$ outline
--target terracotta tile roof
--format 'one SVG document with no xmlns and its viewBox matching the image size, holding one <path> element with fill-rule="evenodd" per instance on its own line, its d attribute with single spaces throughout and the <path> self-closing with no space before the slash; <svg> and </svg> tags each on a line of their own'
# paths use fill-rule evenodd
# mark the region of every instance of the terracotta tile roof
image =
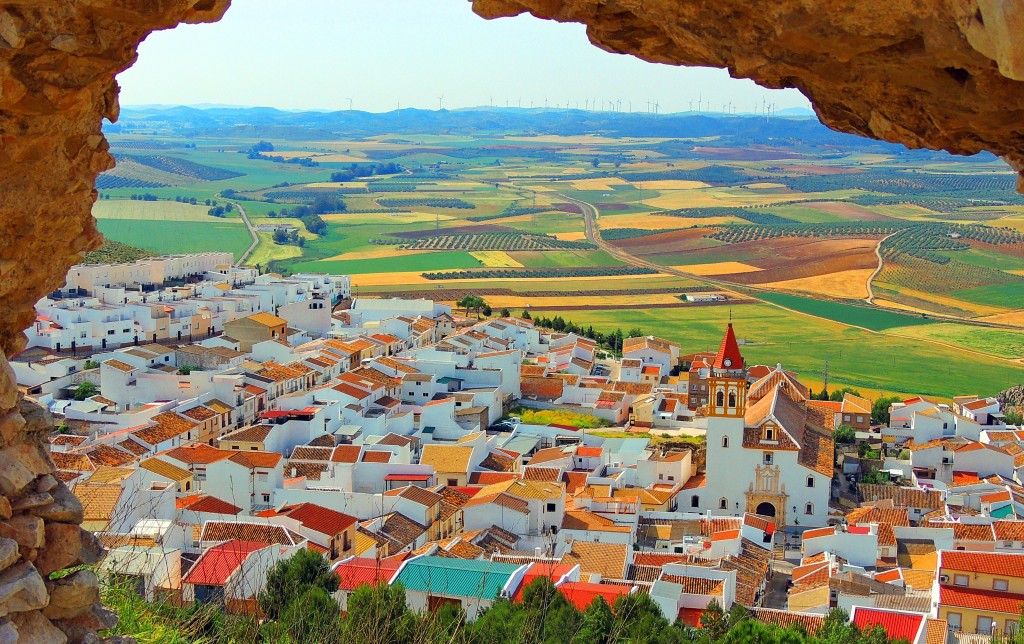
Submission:
<svg viewBox="0 0 1024 644">
<path fill-rule="evenodd" d="M 525 480 L 534 481 L 540 481 L 555 482 L 561 480 L 561 470 L 558 468 L 528 466 L 523 469 L 522 475 Z"/>
<path fill-rule="evenodd" d="M 53 445 L 68 445 L 77 446 L 88 440 L 88 437 L 68 434 L 58 434 L 60 435 L 50 436 L 48 440 Z"/>
<path fill-rule="evenodd" d="M 1024 578 L 1024 554 L 997 553 L 964 551 L 943 551 L 941 555 L 941 567 L 944 575 L 948 570 L 957 571 L 975 572 L 985 574 L 1004 575 L 1016 578 Z"/>
<path fill-rule="evenodd" d="M 993 524 L 993 527 L 996 539 L 1002 541 L 1024 541 L 1024 521 L 998 521 Z"/>
<path fill-rule="evenodd" d="M 83 451 L 83 454 L 89 457 L 90 461 L 97 466 L 104 466 L 117 467 L 131 463 L 136 460 L 136 456 L 133 454 L 109 445 L 103 444 L 98 444 Z"/>
<path fill-rule="evenodd" d="M 207 521 L 202 528 L 200 542 L 239 540 L 291 546 L 300 544 L 306 539 L 299 534 L 281 526 L 243 521 Z"/>
<path fill-rule="evenodd" d="M 399 545 L 399 550 L 411 544 L 425 532 L 427 528 L 397 512 L 394 512 L 384 516 L 378 528 L 379 533 L 383 534 Z"/>
<path fill-rule="evenodd" d="M 331 462 L 338 463 L 353 463 L 357 462 L 361 451 L 361 447 L 357 445 L 339 445 L 334 448 L 330 458 Z"/>
<path fill-rule="evenodd" d="M 176 482 L 180 482 L 192 479 L 192 473 L 168 462 L 158 458 L 150 458 L 141 461 L 139 464 L 140 468 L 150 471 L 158 475 Z"/>
<path fill-rule="evenodd" d="M 223 402 L 218 399 L 211 399 L 206 403 L 207 407 L 213 411 L 218 414 L 223 414 L 231 412 L 234 408 Z"/>
<path fill-rule="evenodd" d="M 587 479 L 590 473 L 586 471 L 570 471 L 562 473 L 562 480 L 566 485 L 566 492 L 570 494 L 574 494 L 581 488 L 585 487 L 587 483 Z"/>
<path fill-rule="evenodd" d="M 238 464 L 249 469 L 262 468 L 274 468 L 283 458 L 282 454 L 257 451 L 250 451 L 244 452 L 240 451 L 236 451 L 228 460 Z"/>
<path fill-rule="evenodd" d="M 84 522 L 94 522 L 105 523 L 111 520 L 123 493 L 123 489 L 120 484 L 106 483 L 101 484 L 79 483 L 72 487 L 73 494 L 81 501 L 84 512 Z"/>
<path fill-rule="evenodd" d="M 161 454 L 183 463 L 192 465 L 197 464 L 209 464 L 221 460 L 229 458 L 234 452 L 230 450 L 222 450 L 200 443 L 200 444 L 184 446 L 171 449 L 164 452 Z"/>
<path fill-rule="evenodd" d="M 272 431 L 273 427 L 268 425 L 251 425 L 225 435 L 220 438 L 221 442 L 245 442 L 262 443 Z"/>
<path fill-rule="evenodd" d="M 267 312 L 261 312 L 249 316 L 243 319 L 249 320 L 268 327 L 285 326 L 287 325 L 287 321 L 277 316 Z"/>
<path fill-rule="evenodd" d="M 284 471 L 287 476 L 298 477 L 302 477 L 311 481 L 319 481 L 322 477 L 329 467 L 329 463 L 315 462 L 303 462 L 289 461 L 285 463 Z"/>
<path fill-rule="evenodd" d="M 954 538 L 958 541 L 984 541 L 989 542 L 994 541 L 993 527 L 989 525 L 969 525 L 955 522 L 952 526 L 954 530 Z"/>
<path fill-rule="evenodd" d="M 385 494 L 389 496 L 398 496 L 428 508 L 432 508 L 441 502 L 444 497 L 440 494 L 436 492 L 412 485 L 388 491 Z"/>
<path fill-rule="evenodd" d="M 470 508 L 493 503 L 507 509 L 526 515 L 530 512 L 528 503 L 524 500 L 503 492 L 493 494 L 487 494 L 481 493 L 476 495 L 465 504 L 463 508 Z"/>
<path fill-rule="evenodd" d="M 597 514 L 584 510 L 571 510 L 564 513 L 562 523 L 562 529 L 583 530 L 606 532 L 619 532 L 628 533 L 632 532 L 631 527 L 624 525 L 619 525 L 609 519 Z"/>
<path fill-rule="evenodd" d="M 473 451 L 473 447 L 465 446 L 430 444 L 423 448 L 420 463 L 433 466 L 437 473 L 468 473 L 469 461 Z"/>
<path fill-rule="evenodd" d="M 176 500 L 176 507 L 180 510 L 188 510 L 194 512 L 237 515 L 242 512 L 242 508 L 210 495 L 204 494 L 196 494 L 184 497 L 181 497 Z"/>
<path fill-rule="evenodd" d="M 410 437 L 393 433 L 389 433 L 376 443 L 377 445 L 394 446 L 410 446 L 415 443 L 415 439 Z"/>
<path fill-rule="evenodd" d="M 490 452 L 484 460 L 480 464 L 481 467 L 494 471 L 503 472 L 513 471 L 515 468 L 516 460 L 506 455 L 494 452 Z"/>
<path fill-rule="evenodd" d="M 580 541 L 574 541 L 567 552 L 560 558 L 560 563 L 572 565 L 578 564 L 584 572 L 600 574 L 604 579 L 622 579 L 625 573 L 626 564 L 628 555 L 628 547 L 622 544 L 596 543 Z"/>
<path fill-rule="evenodd" d="M 472 485 L 489 485 L 512 480 L 516 478 L 517 474 L 510 472 L 499 472 L 477 471 L 470 473 L 468 482 Z"/>
<path fill-rule="evenodd" d="M 571 454 L 564 451 L 561 448 L 553 447 L 538 450 L 528 462 L 528 465 L 537 465 L 562 459 L 567 459 L 571 458 Z"/>
<path fill-rule="evenodd" d="M 92 463 L 87 455 L 63 452 L 52 452 L 51 456 L 58 470 L 62 470 L 80 472 L 86 472 L 96 469 L 96 465 Z"/>
<path fill-rule="evenodd" d="M 218 414 L 209 408 L 201 405 L 182 412 L 182 414 L 196 421 L 200 422 L 217 416 Z"/>
<path fill-rule="evenodd" d="M 785 629 L 800 624 L 810 635 L 815 633 L 824 625 L 824 615 L 820 615 L 776 609 L 756 607 L 748 608 L 750 617 L 758 621 Z"/>
<path fill-rule="evenodd" d="M 129 372 L 139 368 L 116 359 L 110 359 L 105 361 L 104 360 L 104 364 L 124 372 Z"/>
<path fill-rule="evenodd" d="M 688 594 L 716 596 L 722 596 L 724 593 L 724 584 L 723 580 L 663 574 L 660 580 L 682 586 L 682 592 Z"/>
<path fill-rule="evenodd" d="M 133 432 L 132 436 L 149 445 L 156 445 L 188 432 L 197 427 L 196 423 L 176 413 L 168 411 L 155 415 L 152 419 L 154 425 Z"/>
<path fill-rule="evenodd" d="M 290 457 L 290 461 L 329 461 L 334 450 L 333 444 L 330 446 L 307 446 L 309 445 L 297 446 L 294 448 Z"/>
<path fill-rule="evenodd" d="M 931 618 L 926 618 L 926 625 L 925 644 L 945 644 L 948 636 L 948 620 Z"/>
<path fill-rule="evenodd" d="M 362 456 L 362 462 L 387 463 L 391 460 L 392 453 L 388 451 L 384 451 L 366 450 Z"/>
<path fill-rule="evenodd" d="M 389 561 L 384 559 L 368 558 L 355 558 L 339 564 L 334 571 L 339 577 L 339 588 L 343 590 L 353 590 L 363 585 L 376 585 L 382 582 L 387 583 L 394 575 L 401 564 L 399 561 Z"/>
<path fill-rule="evenodd" d="M 139 443 L 131 438 L 127 438 L 117 443 L 117 446 L 121 449 L 126 451 L 136 456 L 141 456 L 149 453 L 149 449 Z"/>
<path fill-rule="evenodd" d="M 908 508 L 935 509 L 942 505 L 942 493 L 937 490 L 928 490 L 921 488 L 911 488 L 886 485 L 862 484 L 858 487 L 860 496 L 863 501 L 875 501 L 892 499 L 895 506 Z"/>
<path fill-rule="evenodd" d="M 904 573 L 904 580 L 907 585 L 913 589 L 926 590 L 932 587 L 935 580 L 934 571 L 914 570 L 906 570 Z"/>
<path fill-rule="evenodd" d="M 230 576 L 245 560 L 252 553 L 268 546 L 267 542 L 232 540 L 208 549 L 199 558 L 182 580 L 182 583 L 191 585 L 224 586 Z"/>
<path fill-rule="evenodd" d="M 963 608 L 983 611 L 987 613 L 1001 613 L 1005 615 L 1019 615 L 1021 604 L 1024 603 L 1024 595 L 1009 593 L 977 588 L 974 589 L 940 584 L 938 601 L 940 606 L 947 608 Z"/>
<path fill-rule="evenodd" d="M 343 532 L 357 522 L 355 517 L 315 504 L 306 502 L 285 506 L 278 510 L 273 509 L 258 513 L 256 516 L 270 518 L 281 516 L 290 518 L 297 521 L 308 529 L 332 537 Z"/>
</svg>

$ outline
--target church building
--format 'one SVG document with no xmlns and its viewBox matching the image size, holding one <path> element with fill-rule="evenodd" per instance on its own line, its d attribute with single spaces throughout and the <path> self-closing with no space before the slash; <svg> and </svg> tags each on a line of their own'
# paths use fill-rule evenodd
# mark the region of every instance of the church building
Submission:
<svg viewBox="0 0 1024 644">
<path fill-rule="evenodd" d="M 823 526 L 827 524 L 834 457 L 834 441 L 818 414 L 806 407 L 806 388 L 779 367 L 748 387 L 746 367 L 730 322 L 708 377 L 706 485 L 680 504 L 721 516 L 739 516 L 746 512 L 774 518 L 777 525 Z"/>
</svg>

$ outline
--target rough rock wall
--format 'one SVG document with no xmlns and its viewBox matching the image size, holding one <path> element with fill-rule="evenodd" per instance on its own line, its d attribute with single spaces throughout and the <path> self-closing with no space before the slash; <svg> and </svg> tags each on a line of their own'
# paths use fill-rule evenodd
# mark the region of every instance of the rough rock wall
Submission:
<svg viewBox="0 0 1024 644">
<path fill-rule="evenodd" d="M 967 154 L 988 150 L 1005 158 L 1021 174 L 1017 188 L 1024 193 L 1024 1 L 1008 0 L 714 0 L 472 0 L 474 11 L 487 19 L 527 12 L 541 18 L 586 24 L 588 36 L 595 45 L 612 52 L 628 53 L 653 62 L 728 68 L 732 76 L 748 78 L 770 88 L 797 87 L 811 100 L 821 121 L 834 129 L 902 144 Z"/>
<path fill-rule="evenodd" d="M 102 241 L 91 215 L 96 175 L 114 164 L 101 131 L 101 117 L 118 117 L 116 74 L 134 63 L 138 43 L 153 30 L 169 28 L 181 22 L 206 22 L 220 19 L 230 0 L 19 0 L 0 2 L 0 642 L 96 642 L 94 631 L 112 626 L 117 617 L 100 607 L 96 575 L 84 570 L 52 582 L 48 574 L 72 565 L 97 562 L 102 549 L 93 535 L 81 529 L 82 507 L 68 489 L 53 476 L 54 466 L 44 445 L 53 422 L 44 408 L 18 394 L 14 374 L 5 357 L 24 347 L 22 332 L 34 319 L 33 305 L 40 297 L 62 285 L 68 268 Z"/>
</svg>

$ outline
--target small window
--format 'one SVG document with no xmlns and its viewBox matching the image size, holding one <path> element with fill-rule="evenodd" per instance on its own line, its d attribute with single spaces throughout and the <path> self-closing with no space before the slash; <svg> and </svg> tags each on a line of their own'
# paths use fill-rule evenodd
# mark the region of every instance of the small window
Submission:
<svg viewBox="0 0 1024 644">
<path fill-rule="evenodd" d="M 844 421 L 845 421 L 849 422 L 851 418 L 849 414 L 845 414 L 844 417 Z"/>
<path fill-rule="evenodd" d="M 258 473 L 257 476 L 257 480 L 260 482 L 266 482 L 268 479 L 268 474 L 266 473 Z"/>
<path fill-rule="evenodd" d="M 954 585 L 958 586 L 969 587 L 969 579 L 968 575 L 954 575 Z"/>
<path fill-rule="evenodd" d="M 982 634 L 991 635 L 992 633 L 993 620 L 991 617 L 979 616 L 977 622 L 978 627 L 977 629 L 978 633 Z"/>
<path fill-rule="evenodd" d="M 813 515 L 814 511 L 813 504 L 811 503 L 806 503 L 805 506 L 805 514 L 808 515 Z"/>
<path fill-rule="evenodd" d="M 699 495 L 695 494 L 691 496 L 691 507 L 694 508 L 698 508 L 700 504 Z"/>
<path fill-rule="evenodd" d="M 731 408 L 735 408 L 736 406 L 736 395 L 734 392 L 730 392 L 729 395 L 729 407 Z"/>
<path fill-rule="evenodd" d="M 658 476 L 659 480 L 663 480 L 664 478 L 664 474 L 660 472 Z M 581 460 L 582 462 L 582 459 Z"/>
<path fill-rule="evenodd" d="M 770 452 L 764 452 L 763 455 L 763 463 L 765 464 L 769 464 L 769 465 L 773 463 L 773 454 Z"/>
<path fill-rule="evenodd" d="M 806 487 L 809 488 L 814 488 L 815 486 L 815 482 L 813 476 L 808 476 L 806 482 Z"/>
<path fill-rule="evenodd" d="M 1003 592 L 1008 592 L 1008 580 L 1004 579 L 995 579 L 993 582 L 993 590 Z"/>
<path fill-rule="evenodd" d="M 270 495 L 268 494 L 263 494 L 262 496 L 264 504 L 265 503 L 269 503 L 270 501 Z"/>
<path fill-rule="evenodd" d="M 674 481 L 675 479 L 675 477 L 671 475 L 670 475 L 666 478 L 670 481 Z"/>
<path fill-rule="evenodd" d="M 548 513 L 549 512 L 556 512 L 556 504 L 554 503 L 548 503 L 546 507 Z"/>
<path fill-rule="evenodd" d="M 725 396 L 723 391 L 718 391 L 716 394 L 716 406 L 723 407 L 724 405 Z"/>
<path fill-rule="evenodd" d="M 859 423 L 863 423 L 864 421 L 864 417 L 859 415 L 857 416 L 856 417 L 856 422 Z"/>
<path fill-rule="evenodd" d="M 729 437 L 727 436 L 723 436 L 722 441 L 722 447 L 724 448 L 728 448 L 729 446 Z"/>
<path fill-rule="evenodd" d="M 764 429 L 764 440 L 769 441 L 775 441 L 775 431 L 773 425 L 766 425 Z"/>
<path fill-rule="evenodd" d="M 720 499 L 719 504 L 719 509 L 723 509 L 723 510 L 728 508 L 728 500 L 724 497 Z"/>
<path fill-rule="evenodd" d="M 456 487 L 458 484 L 458 480 L 449 478 L 448 480 L 447 478 L 447 485 L 451 487 Z"/>
</svg>

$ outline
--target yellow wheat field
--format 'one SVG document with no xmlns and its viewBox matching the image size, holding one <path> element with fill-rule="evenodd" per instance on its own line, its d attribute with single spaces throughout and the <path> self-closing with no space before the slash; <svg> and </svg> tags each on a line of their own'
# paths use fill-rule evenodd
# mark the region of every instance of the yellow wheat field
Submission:
<svg viewBox="0 0 1024 644">
<path fill-rule="evenodd" d="M 399 250 L 394 246 L 381 246 L 359 251 L 347 252 L 339 254 L 321 261 L 380 259 L 394 257 L 400 254 L 403 256 L 428 253 L 435 251 L 425 250 Z"/>
<path fill-rule="evenodd" d="M 505 287 L 512 288 L 517 284 L 542 285 L 546 283 L 553 283 L 564 284 L 571 279 L 571 283 L 584 282 L 602 282 L 606 283 L 611 281 L 636 282 L 639 277 L 635 275 L 625 275 L 582 277 L 518 278 L 514 280 L 489 280 L 481 277 L 465 279 L 431 280 L 422 277 L 421 272 L 393 272 L 389 273 L 355 274 L 351 276 L 352 286 L 374 286 L 415 285 L 421 288 L 425 284 L 429 284 L 438 289 L 456 287 L 461 283 L 470 282 L 491 281 L 494 287 Z M 678 278 L 670 275 L 658 273 L 650 275 L 639 276 L 648 282 L 652 278 Z"/>
<path fill-rule="evenodd" d="M 546 306 L 596 306 L 613 308 L 618 306 L 631 305 L 681 303 L 679 296 L 669 293 L 667 294 L 630 295 L 594 296 L 576 296 L 570 295 L 559 297 L 535 297 L 527 295 L 489 295 L 485 297 L 488 304 L 494 308 L 506 307 L 512 309 Z"/>
<path fill-rule="evenodd" d="M 475 258 L 482 262 L 486 267 L 522 267 L 523 265 L 514 259 L 506 251 L 476 251 L 469 253 Z"/>
<path fill-rule="evenodd" d="M 816 294 L 851 299 L 861 299 L 867 297 L 867 291 L 866 284 L 874 269 L 854 269 L 822 275 L 781 281 L 766 284 L 763 286 L 786 290 L 796 290 Z"/>
<path fill-rule="evenodd" d="M 577 190 L 614 190 L 613 186 L 622 185 L 626 185 L 625 181 L 619 178 L 612 177 L 606 178 L 599 178 L 576 180 L 571 182 L 572 187 Z"/>
<path fill-rule="evenodd" d="M 740 262 L 729 261 L 725 262 L 709 263 L 704 264 L 684 265 L 673 266 L 674 269 L 696 275 L 721 275 L 754 272 L 762 270 L 761 268 Z"/>
<path fill-rule="evenodd" d="M 988 322 L 1024 327 L 1024 311 L 1011 311 L 1013 312 L 1004 313 L 983 317 L 978 319 Z"/>
<path fill-rule="evenodd" d="M 645 190 L 649 189 L 654 190 L 689 190 L 699 188 L 706 188 L 710 186 L 703 182 L 698 181 L 678 180 L 653 180 L 649 181 L 639 181 L 631 182 L 634 186 Z"/>
<path fill-rule="evenodd" d="M 900 287 L 899 292 L 908 297 L 923 301 L 932 302 L 943 306 L 955 308 L 972 312 L 978 316 L 993 315 L 1007 312 L 1007 307 L 997 307 L 969 302 L 962 300 L 934 293 L 926 292 Z M 877 287 L 878 282 L 876 279 L 875 283 Z"/>
<path fill-rule="evenodd" d="M 450 215 L 419 212 L 405 212 L 403 213 L 346 213 L 326 214 L 321 217 L 330 222 L 358 225 L 369 224 L 394 225 L 433 222 L 437 219 L 444 221 L 457 219 Z"/>
<path fill-rule="evenodd" d="M 878 298 L 873 299 L 874 304 L 880 307 L 902 310 L 910 312 L 927 314 L 932 312 L 901 303 Z"/>
<path fill-rule="evenodd" d="M 586 236 L 585 232 L 581 231 L 575 231 L 571 232 L 553 233 L 553 236 L 558 239 L 568 241 L 574 241 L 585 240 Z"/>
<path fill-rule="evenodd" d="M 367 186 L 367 182 L 314 182 L 305 185 L 310 188 L 338 188 L 342 187 L 349 188 L 364 188 Z"/>
</svg>

